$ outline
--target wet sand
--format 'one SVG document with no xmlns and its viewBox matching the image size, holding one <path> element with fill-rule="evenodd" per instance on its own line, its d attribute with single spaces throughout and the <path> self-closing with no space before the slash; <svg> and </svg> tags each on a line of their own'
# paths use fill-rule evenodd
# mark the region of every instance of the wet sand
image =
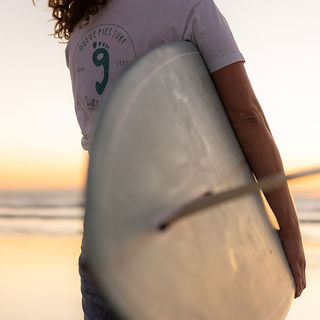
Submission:
<svg viewBox="0 0 320 320">
<path fill-rule="evenodd" d="M 77 268 L 77 261 L 80 250 L 80 237 L 12 236 L 0 236 L 0 319 L 11 320 L 80 320 L 84 318 L 81 307 L 80 281 Z M 320 242 L 305 242 L 305 249 L 308 265 L 307 276 L 308 286 L 301 298 L 295 299 L 286 320 L 320 320 L 320 311 L 318 304 L 320 297 Z"/>
<path fill-rule="evenodd" d="M 10 236 L 6 237 L 0 236 L 0 319 L 7 320 L 58 320 L 78 320 L 83 319 L 81 307 L 80 286 L 80 282 L 77 269 L 77 260 L 80 249 L 80 237 L 62 237 Z"/>
</svg>

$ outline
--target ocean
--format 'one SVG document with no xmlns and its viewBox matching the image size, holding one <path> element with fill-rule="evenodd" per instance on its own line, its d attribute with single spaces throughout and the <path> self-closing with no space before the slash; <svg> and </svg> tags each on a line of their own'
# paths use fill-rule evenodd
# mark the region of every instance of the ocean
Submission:
<svg viewBox="0 0 320 320">
<path fill-rule="evenodd" d="M 0 192 L 0 235 L 59 235 L 63 236 L 68 235 L 78 235 L 82 233 L 83 227 L 84 203 L 84 192 L 81 190 L 52 190 L 50 191 L 17 191 Z"/>
<path fill-rule="evenodd" d="M 83 228 L 83 219 L 85 198 L 83 190 L 54 190 L 52 191 L 17 191 L 0 192 L 0 235 L 36 234 L 45 235 L 81 235 Z M 295 197 L 295 202 L 303 236 L 304 241 L 320 242 L 320 198 L 307 198 Z"/>
</svg>

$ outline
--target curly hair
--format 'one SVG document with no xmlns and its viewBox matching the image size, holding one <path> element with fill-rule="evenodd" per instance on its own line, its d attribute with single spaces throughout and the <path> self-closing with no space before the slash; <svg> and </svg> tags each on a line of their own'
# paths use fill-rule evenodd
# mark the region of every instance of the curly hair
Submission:
<svg viewBox="0 0 320 320">
<path fill-rule="evenodd" d="M 97 13 L 101 8 L 105 6 L 108 0 L 48 0 L 48 6 L 53 9 L 52 16 L 56 22 L 54 28 L 54 37 L 61 39 L 69 40 L 72 33 L 75 27 L 79 22 L 84 21 L 89 21 L 89 17 Z"/>
</svg>

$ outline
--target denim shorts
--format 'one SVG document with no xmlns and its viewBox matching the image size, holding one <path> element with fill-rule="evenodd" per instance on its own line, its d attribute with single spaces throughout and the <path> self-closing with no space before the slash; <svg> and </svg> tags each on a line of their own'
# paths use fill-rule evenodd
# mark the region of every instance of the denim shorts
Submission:
<svg viewBox="0 0 320 320">
<path fill-rule="evenodd" d="M 84 320 L 125 320 L 120 317 L 108 302 L 106 298 L 104 298 L 98 285 L 90 271 L 88 267 L 86 251 L 86 247 L 83 239 L 81 249 L 81 253 L 79 259 L 79 270 L 81 281 L 82 306 L 84 313 Z"/>
</svg>

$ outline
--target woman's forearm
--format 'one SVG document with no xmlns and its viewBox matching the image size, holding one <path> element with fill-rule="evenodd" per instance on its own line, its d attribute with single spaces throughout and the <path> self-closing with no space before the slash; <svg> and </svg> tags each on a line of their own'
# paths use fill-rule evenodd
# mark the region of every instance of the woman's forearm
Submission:
<svg viewBox="0 0 320 320">
<path fill-rule="evenodd" d="M 229 117 L 240 144 L 250 166 L 257 179 L 279 173 L 284 173 L 283 165 L 280 155 L 270 131 L 259 104 L 251 107 L 252 112 L 250 111 L 237 115 L 231 112 Z M 298 227 L 298 221 L 293 202 L 287 185 L 265 193 L 269 204 L 276 216 L 280 227 L 282 231 L 290 229 L 290 231 Z"/>
<path fill-rule="evenodd" d="M 212 73 L 212 77 L 243 151 L 251 168 L 258 180 L 263 177 L 284 172 L 281 158 L 261 108 L 252 88 L 242 63 L 236 63 Z M 306 264 L 299 226 L 295 208 L 287 185 L 273 190 L 265 194 L 269 204 L 277 218 L 280 227 L 279 236 L 296 284 L 296 288 L 295 297 L 299 297 L 306 286 L 305 268 Z"/>
<path fill-rule="evenodd" d="M 252 88 L 242 63 L 236 63 L 212 74 L 212 77 L 239 142 L 250 166 L 257 179 L 279 173 L 284 173 L 282 161 L 270 130 L 262 110 Z M 297 228 L 298 222 L 294 205 L 287 185 L 265 194 L 268 201 L 276 216 L 282 230 L 287 229 Z"/>
</svg>

